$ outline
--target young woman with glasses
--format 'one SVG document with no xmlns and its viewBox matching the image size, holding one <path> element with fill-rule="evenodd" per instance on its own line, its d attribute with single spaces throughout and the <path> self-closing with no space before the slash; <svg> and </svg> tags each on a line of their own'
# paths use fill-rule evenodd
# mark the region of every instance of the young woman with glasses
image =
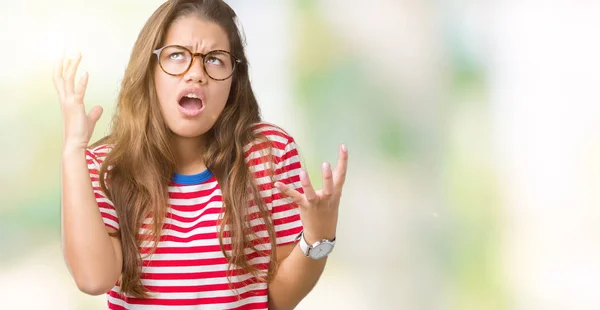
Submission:
<svg viewBox="0 0 600 310">
<path fill-rule="evenodd" d="M 78 82 L 74 81 L 81 56 L 59 61 L 54 76 L 64 120 L 62 160 L 62 242 L 65 260 L 79 289 L 88 294 L 97 295 L 107 293 L 109 309 L 293 309 L 315 285 L 325 266 L 326 258 L 335 244 L 339 202 L 346 174 L 348 153 L 344 145 L 340 145 L 337 166 L 333 169 L 325 162 L 322 167 L 323 188 L 315 191 L 301 166 L 294 139 L 280 127 L 260 121 L 259 107 L 250 85 L 247 62 L 234 11 L 222 0 L 168 1 L 157 9 L 140 32 L 124 75 L 110 134 L 91 146 L 89 140 L 103 109 L 96 107 L 86 114 L 83 102 L 88 80 L 87 73 Z"/>
</svg>

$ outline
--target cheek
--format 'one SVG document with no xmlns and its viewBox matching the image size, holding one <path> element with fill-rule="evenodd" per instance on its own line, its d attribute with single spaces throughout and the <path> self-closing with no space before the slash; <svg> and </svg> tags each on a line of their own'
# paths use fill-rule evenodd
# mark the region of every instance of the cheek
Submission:
<svg viewBox="0 0 600 310">
<path fill-rule="evenodd" d="M 218 105 L 221 109 L 224 107 L 228 100 L 231 88 L 231 82 L 227 82 L 229 83 L 224 83 L 220 84 L 216 90 L 217 95 L 215 99 L 217 99 L 218 103 Z"/>
<path fill-rule="evenodd" d="M 170 79 L 160 72 L 155 72 L 154 79 L 155 83 L 155 87 L 160 104 L 162 106 L 166 105 L 171 97 L 172 97 L 173 83 Z"/>
</svg>

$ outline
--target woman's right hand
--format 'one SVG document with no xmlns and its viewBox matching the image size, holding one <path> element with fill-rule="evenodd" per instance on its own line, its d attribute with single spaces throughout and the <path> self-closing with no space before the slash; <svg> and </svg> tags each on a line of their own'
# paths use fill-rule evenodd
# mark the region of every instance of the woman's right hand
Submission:
<svg viewBox="0 0 600 310">
<path fill-rule="evenodd" d="M 89 77 L 87 72 L 82 75 L 76 87 L 74 81 L 79 64 L 81 60 L 81 53 L 74 58 L 67 58 L 61 57 L 54 70 L 53 78 L 55 87 L 59 97 L 63 119 L 63 150 L 84 150 L 87 148 L 96 124 L 102 114 L 103 110 L 100 106 L 96 106 L 86 115 L 84 103 L 83 101 Z"/>
</svg>

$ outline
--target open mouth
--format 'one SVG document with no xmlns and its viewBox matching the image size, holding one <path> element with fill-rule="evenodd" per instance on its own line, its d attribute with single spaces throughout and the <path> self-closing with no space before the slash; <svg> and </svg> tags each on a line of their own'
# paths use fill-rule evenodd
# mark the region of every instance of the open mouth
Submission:
<svg viewBox="0 0 600 310">
<path fill-rule="evenodd" d="M 199 110 L 203 107 L 203 103 L 201 99 L 196 96 L 192 95 L 189 95 L 182 97 L 178 104 L 184 109 L 187 110 Z"/>
<path fill-rule="evenodd" d="M 200 112 L 204 106 L 204 104 L 203 100 L 198 97 L 197 95 L 193 94 L 189 94 L 185 96 L 184 96 L 179 100 L 179 104 L 181 108 L 181 109 L 185 114 L 193 116 Z"/>
</svg>

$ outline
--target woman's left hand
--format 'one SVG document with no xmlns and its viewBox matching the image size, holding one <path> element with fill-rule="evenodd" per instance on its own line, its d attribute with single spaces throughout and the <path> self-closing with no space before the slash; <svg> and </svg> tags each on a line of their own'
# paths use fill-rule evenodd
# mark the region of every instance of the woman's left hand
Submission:
<svg viewBox="0 0 600 310">
<path fill-rule="evenodd" d="M 309 245 L 317 241 L 324 239 L 332 240 L 336 235 L 339 205 L 347 170 L 348 157 L 348 153 L 345 145 L 341 145 L 339 151 L 337 165 L 333 171 L 328 163 L 323 163 L 322 167 L 323 189 L 315 191 L 306 172 L 303 169 L 300 174 L 300 179 L 304 194 L 301 193 L 285 184 L 277 181 L 275 185 L 283 194 L 291 198 L 298 204 L 301 219 L 304 229 L 304 237 Z"/>
</svg>

